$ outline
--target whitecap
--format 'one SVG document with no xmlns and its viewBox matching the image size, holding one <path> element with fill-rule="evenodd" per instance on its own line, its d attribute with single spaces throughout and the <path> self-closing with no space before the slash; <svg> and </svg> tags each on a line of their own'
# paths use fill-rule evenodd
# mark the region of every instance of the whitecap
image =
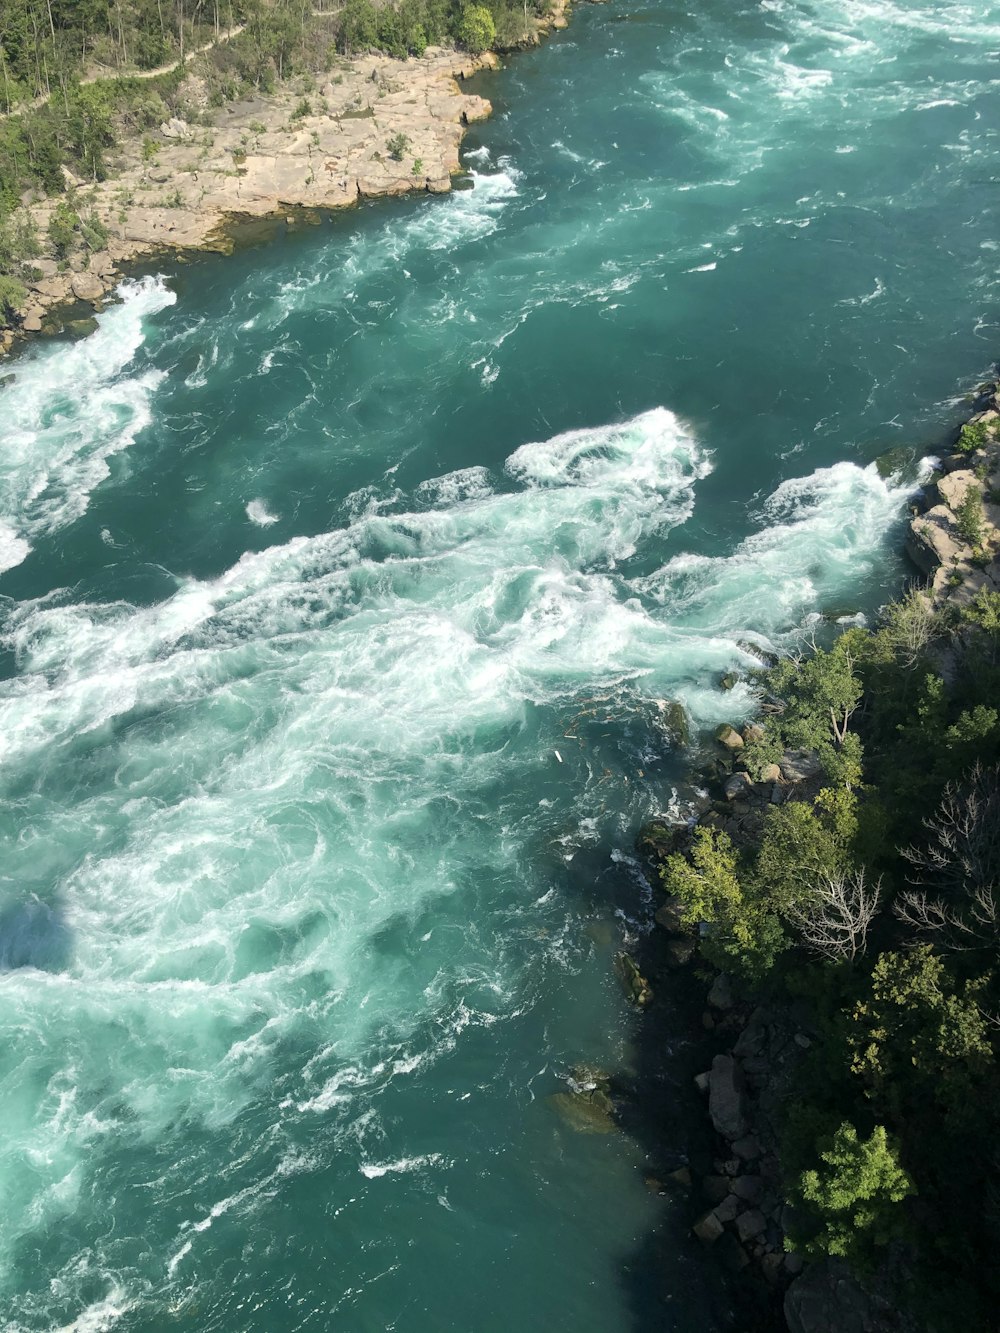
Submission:
<svg viewBox="0 0 1000 1333">
<path fill-rule="evenodd" d="M 280 516 L 270 512 L 265 502 L 261 499 L 254 499 L 246 504 L 245 511 L 250 521 L 259 526 L 264 527 L 270 526 L 280 521 Z"/>
</svg>

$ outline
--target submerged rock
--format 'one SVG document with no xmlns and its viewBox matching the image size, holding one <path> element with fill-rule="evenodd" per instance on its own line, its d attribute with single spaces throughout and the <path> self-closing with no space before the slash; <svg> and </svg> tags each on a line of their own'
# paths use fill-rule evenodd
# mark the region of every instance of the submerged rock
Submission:
<svg viewBox="0 0 1000 1333">
<path fill-rule="evenodd" d="M 616 970 L 621 981 L 627 997 L 631 1002 L 639 1007 L 646 1007 L 653 1000 L 653 991 L 646 979 L 642 976 L 635 961 L 627 953 L 621 953 L 616 956 L 615 963 Z"/>
<path fill-rule="evenodd" d="M 569 1080 L 569 1091 L 552 1094 L 548 1099 L 549 1103 L 571 1129 L 579 1133 L 609 1134 L 617 1129 L 614 1119 L 614 1106 L 610 1093 L 611 1078 L 602 1071 L 585 1066 L 577 1066 L 571 1072 Z"/>
<path fill-rule="evenodd" d="M 687 714 L 683 705 L 675 700 L 656 700 L 656 706 L 659 712 L 659 725 L 662 732 L 672 745 L 679 747 L 687 746 L 690 742 L 690 727 Z"/>
</svg>

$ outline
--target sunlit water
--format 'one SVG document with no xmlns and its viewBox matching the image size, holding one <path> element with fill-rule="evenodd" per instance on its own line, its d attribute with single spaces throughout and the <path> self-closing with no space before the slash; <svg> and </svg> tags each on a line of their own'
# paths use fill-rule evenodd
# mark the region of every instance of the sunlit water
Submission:
<svg viewBox="0 0 1000 1333">
<path fill-rule="evenodd" d="M 721 693 L 719 675 L 749 662 L 741 642 L 788 643 L 812 618 L 869 612 L 906 577 L 897 553 L 908 481 L 882 481 L 870 460 L 897 444 L 931 450 L 997 352 L 997 65 L 1000 11 L 995 5 L 858 3 L 622 4 L 577 11 L 570 30 L 483 84 L 498 115 L 465 143 L 474 190 L 369 207 L 259 249 L 133 282 L 85 342 L 34 347 L 1 392 L 0 533 L 6 675 L 0 695 L 0 963 L 0 1309 L 10 1330 L 541 1330 L 724 1329 L 734 1326 L 717 1276 L 685 1236 L 685 1202 L 651 1198 L 642 1183 L 646 1144 L 573 1134 L 547 1103 L 577 1061 L 634 1069 L 633 1022 L 610 969 L 611 947 L 645 929 L 650 894 L 631 853 L 643 817 L 685 804 L 684 760 L 658 725 L 660 700 L 680 700 L 699 727 L 749 708 L 747 688 Z M 644 1298 L 627 1273 L 646 1236 L 673 1216 L 676 1236 Z M 684 1156 L 682 1120 L 665 1126 L 660 1162 Z"/>
</svg>

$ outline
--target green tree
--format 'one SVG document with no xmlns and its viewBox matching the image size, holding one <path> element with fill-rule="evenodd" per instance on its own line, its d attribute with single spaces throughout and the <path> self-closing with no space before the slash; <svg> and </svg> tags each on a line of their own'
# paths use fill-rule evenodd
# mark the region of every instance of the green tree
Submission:
<svg viewBox="0 0 1000 1333">
<path fill-rule="evenodd" d="M 466 6 L 463 11 L 457 27 L 457 36 L 459 43 L 472 53 L 480 53 L 491 48 L 496 38 L 496 29 L 493 17 L 489 9 L 482 5 L 471 4 Z"/>
<path fill-rule="evenodd" d="M 982 547 L 985 535 L 984 520 L 984 509 L 981 491 L 977 484 L 969 484 L 955 512 L 957 530 L 964 541 L 977 550 Z"/>
<path fill-rule="evenodd" d="M 768 906 L 745 894 L 739 878 L 737 855 L 728 834 L 700 826 L 695 830 L 687 856 L 675 853 L 668 857 L 660 872 L 665 889 L 681 901 L 683 921 L 692 927 L 704 922 L 709 931 L 702 943 L 702 951 L 710 961 L 750 978 L 758 978 L 770 969 L 777 954 L 787 943 L 776 915 Z"/>
<path fill-rule="evenodd" d="M 784 711 L 769 721 L 768 733 L 779 737 L 783 745 L 817 751 L 830 780 L 851 788 L 860 781 L 862 752 L 859 740 L 849 729 L 850 722 L 861 701 L 863 685 L 855 670 L 859 651 L 867 636 L 863 632 L 849 631 L 840 637 L 829 651 L 819 649 L 807 658 L 784 658 L 763 676 L 767 687 L 784 702 Z"/>
<path fill-rule="evenodd" d="M 916 1192 L 910 1177 L 899 1164 L 897 1150 L 883 1126 L 877 1124 L 868 1140 L 861 1139 L 853 1125 L 845 1121 L 832 1137 L 820 1142 L 820 1168 L 804 1171 L 798 1184 L 802 1201 L 813 1210 L 819 1221 L 818 1233 L 803 1246 L 807 1253 L 841 1256 L 867 1266 L 873 1247 L 884 1246 L 902 1231 L 904 1219 L 900 1206 L 905 1198 Z"/>
<path fill-rule="evenodd" d="M 80 220 L 74 210 L 64 201 L 59 201 L 50 219 L 47 230 L 49 239 L 58 257 L 65 258 L 75 241 Z"/>
<path fill-rule="evenodd" d="M 20 282 L 9 276 L 0 274 L 0 317 L 4 322 L 8 322 L 12 319 L 15 312 L 23 306 L 27 298 L 27 291 Z"/>
<path fill-rule="evenodd" d="M 993 1060 L 988 1027 L 980 1007 L 976 984 L 962 990 L 930 945 L 921 945 L 905 953 L 882 953 L 873 969 L 868 996 L 854 1005 L 848 1039 L 854 1072 L 862 1078 L 876 1104 L 891 1115 L 897 1123 L 905 1123 L 908 1106 L 919 1106 L 923 1113 L 933 1100 L 945 1104 L 960 1102 Z"/>
</svg>

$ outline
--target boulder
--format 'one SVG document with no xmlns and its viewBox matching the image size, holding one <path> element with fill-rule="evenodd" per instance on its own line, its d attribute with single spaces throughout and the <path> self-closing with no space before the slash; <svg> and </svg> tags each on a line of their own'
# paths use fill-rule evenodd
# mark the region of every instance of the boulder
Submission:
<svg viewBox="0 0 1000 1333">
<path fill-rule="evenodd" d="M 780 766 L 776 763 L 765 765 L 761 772 L 761 782 L 776 783 L 781 781 L 782 775 Z"/>
<path fill-rule="evenodd" d="M 734 1195 L 743 1202 L 756 1205 L 761 1201 L 764 1193 L 764 1181 L 758 1176 L 746 1175 L 734 1178 L 731 1187 Z"/>
<path fill-rule="evenodd" d="M 783 755 L 779 763 L 779 769 L 782 778 L 789 782 L 798 782 L 805 781 L 818 777 L 822 772 L 822 764 L 818 755 L 815 751 L 805 750 L 788 750 Z"/>
<path fill-rule="evenodd" d="M 659 926 L 673 934 L 687 934 L 687 928 L 683 920 L 684 902 L 677 896 L 671 896 L 657 910 L 654 915 L 654 919 Z"/>
<path fill-rule="evenodd" d="M 185 139 L 189 137 L 191 132 L 187 122 L 177 117 L 172 117 L 168 120 L 160 125 L 160 133 L 165 137 L 171 139 Z"/>
<path fill-rule="evenodd" d="M 548 1099 L 550 1105 L 573 1131 L 578 1133 L 607 1134 L 614 1132 L 616 1128 L 612 1115 L 613 1108 L 610 1097 L 596 1089 L 593 1093 L 562 1092 L 551 1095 Z"/>
<path fill-rule="evenodd" d="M 933 575 L 940 566 L 950 566 L 967 555 L 968 549 L 958 536 L 952 511 L 946 504 L 938 504 L 910 522 L 905 542 L 905 550 L 912 562 L 926 575 Z"/>
<path fill-rule="evenodd" d="M 104 294 L 104 283 L 94 275 L 88 272 L 74 273 L 70 284 L 73 295 L 78 299 L 92 302 L 100 299 Z"/>
<path fill-rule="evenodd" d="M 767 1224 L 763 1215 L 758 1209 L 751 1209 L 740 1214 L 736 1220 L 736 1230 L 741 1242 L 745 1243 L 764 1232 Z"/>
<path fill-rule="evenodd" d="M 784 1299 L 784 1315 L 789 1333 L 879 1333 L 890 1326 L 880 1315 L 873 1302 L 842 1261 L 829 1259 L 811 1265 L 791 1284 Z"/>
<path fill-rule="evenodd" d="M 728 724 L 722 724 L 716 729 L 715 738 L 725 749 L 732 751 L 738 751 L 744 747 L 744 741 L 742 736 L 735 728 Z"/>
<path fill-rule="evenodd" d="M 711 1073 L 709 1095 L 709 1112 L 714 1127 L 719 1134 L 730 1140 L 742 1139 L 748 1131 L 745 1086 L 742 1070 L 736 1060 L 727 1055 L 717 1055 L 713 1061 Z"/>
<path fill-rule="evenodd" d="M 715 1207 L 713 1211 L 720 1222 L 725 1223 L 732 1222 L 737 1216 L 743 1206 L 736 1195 L 729 1193 Z"/>
<path fill-rule="evenodd" d="M 656 705 L 659 715 L 659 728 L 673 746 L 678 747 L 688 746 L 690 739 L 690 727 L 686 711 L 680 702 L 673 700 L 656 700 Z"/>
<path fill-rule="evenodd" d="M 742 1160 L 747 1162 L 755 1160 L 761 1156 L 761 1146 L 755 1135 L 748 1135 L 733 1142 L 732 1149 L 735 1155 Z"/>
<path fill-rule="evenodd" d="M 682 967 L 691 962 L 696 950 L 696 940 L 690 937 L 675 937 L 667 941 L 665 951 L 667 964 L 672 967 Z M 647 1004 L 652 997 L 652 992 L 648 987 L 648 983 L 643 982 L 649 993 L 647 999 L 636 999 L 635 1003 L 642 1005 Z"/>
<path fill-rule="evenodd" d="M 710 1086 L 711 1076 L 710 1072 L 703 1072 L 695 1076 L 694 1083 L 699 1092 L 706 1094 L 710 1091 Z"/>
<path fill-rule="evenodd" d="M 737 772 L 728 777 L 723 785 L 723 790 L 727 801 L 734 801 L 750 795 L 753 790 L 753 784 L 747 773 Z"/>
<path fill-rule="evenodd" d="M 708 1004 L 713 1008 L 725 1012 L 731 1009 L 734 1003 L 730 978 L 726 973 L 720 973 L 716 977 L 708 994 Z"/>
<path fill-rule="evenodd" d="M 696 1221 L 692 1228 L 693 1233 L 706 1244 L 712 1244 L 722 1236 L 724 1229 L 723 1224 L 718 1218 L 713 1210 L 709 1210 Z"/>
</svg>

